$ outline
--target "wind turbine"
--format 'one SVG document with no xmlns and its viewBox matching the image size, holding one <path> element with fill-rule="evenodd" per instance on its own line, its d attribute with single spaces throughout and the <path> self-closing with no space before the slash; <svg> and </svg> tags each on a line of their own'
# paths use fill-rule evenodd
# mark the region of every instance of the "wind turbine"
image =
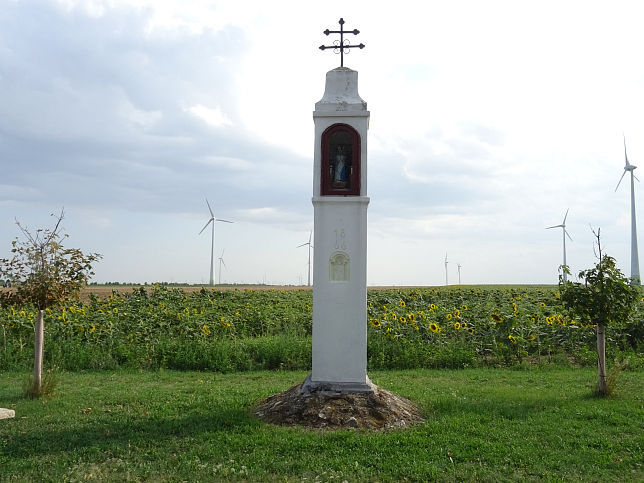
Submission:
<svg viewBox="0 0 644 483">
<path fill-rule="evenodd" d="M 567 267 L 566 254 L 566 235 L 572 242 L 572 239 L 568 233 L 566 229 L 566 221 L 569 209 L 568 208 L 564 217 L 562 224 L 552 226 L 545 228 L 547 229 L 558 228 L 562 228 L 563 246 L 563 265 Z M 567 276 L 565 271 L 563 271 L 563 282 L 567 282 Z"/>
<path fill-rule="evenodd" d="M 206 197 L 206 201 L 211 217 L 199 233 L 200 235 L 212 222 L 211 249 L 210 276 L 209 284 L 214 286 L 214 253 L 215 231 L 215 222 L 234 223 L 231 221 L 216 218 Z"/>
<path fill-rule="evenodd" d="M 461 285 L 461 264 L 459 263 L 457 263 L 458 273 L 458 284 Z"/>
<path fill-rule="evenodd" d="M 448 266 L 447 268 L 448 263 L 447 252 L 446 253 L 445 260 L 444 265 L 445 263 L 445 278 L 446 282 L 445 284 L 447 287 L 448 283 Z"/>
<path fill-rule="evenodd" d="M 223 255 L 225 251 L 225 248 L 222 252 L 221 256 L 218 258 L 219 262 L 219 277 L 218 277 L 220 285 L 222 283 L 221 274 L 221 269 L 222 265 L 227 268 L 223 259 Z"/>
<path fill-rule="evenodd" d="M 310 231 L 309 241 L 298 246 L 298 248 L 303 246 L 308 245 L 308 279 L 307 286 L 311 286 L 311 248 L 313 248 L 311 241 L 312 235 L 312 231 Z"/>
<path fill-rule="evenodd" d="M 625 166 L 623 174 L 618 183 L 615 190 L 616 191 L 627 172 L 630 172 L 631 178 L 631 277 L 632 283 L 639 285 L 640 281 L 638 251 L 637 238 L 636 217 L 635 206 L 634 183 L 635 177 L 633 172 L 636 166 L 629 163 L 626 150 L 625 135 L 624 137 Z"/>
</svg>

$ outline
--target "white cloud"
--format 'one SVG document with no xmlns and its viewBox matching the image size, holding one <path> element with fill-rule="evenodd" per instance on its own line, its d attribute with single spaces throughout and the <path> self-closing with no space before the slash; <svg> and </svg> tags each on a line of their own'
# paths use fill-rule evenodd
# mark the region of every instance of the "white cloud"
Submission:
<svg viewBox="0 0 644 483">
<path fill-rule="evenodd" d="M 163 115 L 159 110 L 153 110 L 149 111 L 138 109 L 129 102 L 123 102 L 120 108 L 121 114 L 125 119 L 134 123 L 144 128 L 149 128 L 159 121 L 160 121 Z"/>
<path fill-rule="evenodd" d="M 279 216 L 279 210 L 273 207 L 260 207 L 256 208 L 241 210 L 239 211 L 244 215 L 252 218 L 259 219 L 274 218 Z"/>
<path fill-rule="evenodd" d="M 230 118 L 223 112 L 219 106 L 213 108 L 209 108 L 200 104 L 198 104 L 185 109 L 185 111 L 190 113 L 213 127 L 218 128 L 226 126 L 232 126 L 233 124 Z"/>
</svg>

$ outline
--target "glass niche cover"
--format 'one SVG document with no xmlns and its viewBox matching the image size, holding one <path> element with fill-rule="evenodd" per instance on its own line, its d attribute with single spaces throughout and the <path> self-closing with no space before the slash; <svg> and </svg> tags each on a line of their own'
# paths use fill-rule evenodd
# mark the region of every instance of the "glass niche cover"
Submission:
<svg viewBox="0 0 644 483">
<path fill-rule="evenodd" d="M 356 130 L 345 124 L 336 124 L 326 129 L 322 135 L 322 158 L 321 195 L 351 195 L 356 196 L 360 195 L 360 136 Z"/>
</svg>

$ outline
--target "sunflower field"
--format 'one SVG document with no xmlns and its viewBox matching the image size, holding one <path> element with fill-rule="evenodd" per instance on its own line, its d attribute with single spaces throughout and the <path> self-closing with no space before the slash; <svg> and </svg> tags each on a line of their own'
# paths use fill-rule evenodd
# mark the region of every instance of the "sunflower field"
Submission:
<svg viewBox="0 0 644 483">
<path fill-rule="evenodd" d="M 180 289 L 156 285 L 127 292 L 114 291 L 104 299 L 90 294 L 88 300 L 45 312 L 45 360 L 47 365 L 69 370 L 129 368 L 160 368 L 210 370 L 223 372 L 268 369 L 309 369 L 311 361 L 312 295 L 311 290 L 228 290 L 204 289 L 189 293 Z M 368 364 L 370 369 L 394 369 L 443 367 L 502 366 L 549 362 L 588 365 L 595 364 L 595 326 L 581 324 L 566 314 L 559 300 L 556 287 L 524 286 L 484 286 L 406 289 L 369 289 L 366 321 L 368 336 Z M 33 362 L 33 327 L 37 312 L 31 307 L 0 308 L 0 370 L 29 368 Z M 628 356 L 639 365 L 644 365 L 644 325 L 638 314 L 632 323 L 610 328 L 608 345 L 609 357 Z"/>
</svg>

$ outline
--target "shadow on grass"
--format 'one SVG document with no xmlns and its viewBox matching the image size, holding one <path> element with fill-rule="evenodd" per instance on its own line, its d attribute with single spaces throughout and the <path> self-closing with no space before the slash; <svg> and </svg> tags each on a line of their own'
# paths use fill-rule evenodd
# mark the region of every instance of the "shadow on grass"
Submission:
<svg viewBox="0 0 644 483">
<path fill-rule="evenodd" d="M 27 434 L 15 434 L 9 437 L 3 449 L 4 456 L 21 458 L 63 452 L 69 452 L 91 447 L 100 450 L 113 449 L 117 447 L 137 446 L 142 445 L 149 446 L 151 441 L 162 443 L 170 439 L 193 438 L 198 435 L 208 433 L 242 431 L 259 427 L 261 423 L 252 415 L 249 409 L 232 409 L 224 410 L 214 409 L 212 414 L 193 414 L 180 418 L 158 418 L 127 420 L 96 418 L 81 425 L 58 429 L 39 429 Z"/>
</svg>

